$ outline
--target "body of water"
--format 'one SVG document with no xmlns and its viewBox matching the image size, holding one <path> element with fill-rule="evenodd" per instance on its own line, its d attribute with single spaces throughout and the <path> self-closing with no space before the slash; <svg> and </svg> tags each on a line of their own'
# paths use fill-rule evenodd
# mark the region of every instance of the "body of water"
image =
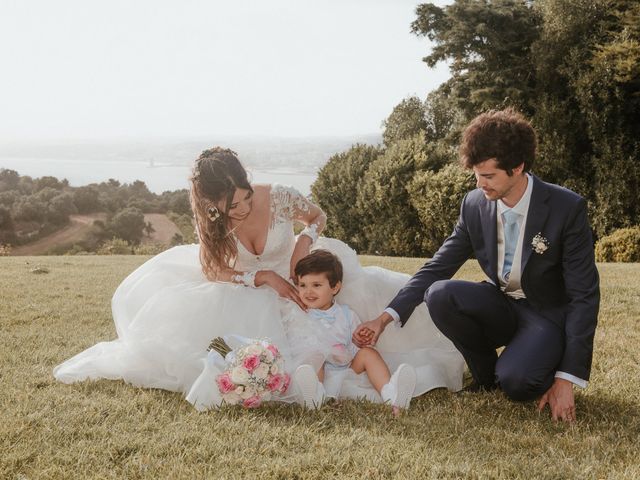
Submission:
<svg viewBox="0 0 640 480">
<path fill-rule="evenodd" d="M 5 168 L 17 171 L 21 175 L 27 175 L 32 177 L 53 176 L 59 179 L 66 178 L 71 186 L 77 187 L 93 183 L 100 183 L 112 178 L 124 183 L 131 183 L 136 180 L 142 180 L 153 193 L 161 193 L 168 190 L 172 191 L 189 187 L 188 178 L 191 172 L 190 166 L 156 162 L 105 160 L 79 160 L 51 158 L 34 158 L 0 157 L 0 168 Z M 251 181 L 255 183 L 278 183 L 286 185 L 291 185 L 307 196 L 310 192 L 310 187 L 316 177 L 316 173 L 298 172 L 293 169 L 270 169 L 263 167 L 253 168 L 248 165 Z"/>
</svg>

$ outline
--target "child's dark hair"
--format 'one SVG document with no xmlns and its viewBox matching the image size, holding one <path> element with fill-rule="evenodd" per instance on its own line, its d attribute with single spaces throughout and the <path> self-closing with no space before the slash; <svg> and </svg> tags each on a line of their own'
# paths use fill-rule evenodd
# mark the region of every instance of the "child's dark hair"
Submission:
<svg viewBox="0 0 640 480">
<path fill-rule="evenodd" d="M 297 278 L 312 273 L 326 273 L 331 288 L 335 287 L 337 283 L 342 281 L 343 273 L 342 265 L 337 256 L 326 250 L 319 249 L 312 252 L 300 260 L 296 265 L 294 272 Z"/>
</svg>

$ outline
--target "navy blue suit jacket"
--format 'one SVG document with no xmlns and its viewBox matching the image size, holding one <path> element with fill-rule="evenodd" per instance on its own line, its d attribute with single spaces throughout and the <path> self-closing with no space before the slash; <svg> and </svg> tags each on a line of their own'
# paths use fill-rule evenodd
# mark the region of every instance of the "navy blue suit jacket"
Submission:
<svg viewBox="0 0 640 480">
<path fill-rule="evenodd" d="M 530 304 L 543 316 L 559 325 L 565 334 L 565 350 L 558 370 L 588 381 L 591 366 L 594 335 L 599 307 L 599 278 L 595 263 L 591 231 L 588 222 L 586 201 L 576 193 L 562 187 L 544 182 L 533 175 L 533 187 L 524 235 L 521 262 L 521 286 Z M 497 274 L 497 236 L 496 201 L 487 200 L 480 188 L 466 194 L 462 204 L 458 221 L 452 234 L 429 261 L 412 277 L 388 306 L 399 314 L 403 326 L 417 305 L 423 302 L 426 292 L 435 281 L 451 278 L 465 261 L 474 254 L 481 268 L 494 285 L 499 286 Z M 549 248 L 542 253 L 534 252 L 532 241 L 537 233 L 547 239 Z"/>
</svg>

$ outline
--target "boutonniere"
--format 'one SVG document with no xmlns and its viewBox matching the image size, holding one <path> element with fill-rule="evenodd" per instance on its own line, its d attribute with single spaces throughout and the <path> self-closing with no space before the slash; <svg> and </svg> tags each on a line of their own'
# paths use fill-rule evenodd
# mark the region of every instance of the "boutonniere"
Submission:
<svg viewBox="0 0 640 480">
<path fill-rule="evenodd" d="M 538 254 L 543 254 L 549 247 L 549 241 L 545 237 L 541 235 L 541 232 L 538 232 L 533 238 L 531 244 L 534 251 Z"/>
</svg>

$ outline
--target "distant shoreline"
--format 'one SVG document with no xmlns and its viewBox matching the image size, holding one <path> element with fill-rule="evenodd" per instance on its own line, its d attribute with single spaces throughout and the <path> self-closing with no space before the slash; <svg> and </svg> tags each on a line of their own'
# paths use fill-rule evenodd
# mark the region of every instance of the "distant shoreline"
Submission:
<svg viewBox="0 0 640 480">
<path fill-rule="evenodd" d="M 159 194 L 165 191 L 172 191 L 189 188 L 188 179 L 191 172 L 191 165 L 169 164 L 163 162 L 150 166 L 149 162 L 118 160 L 87 160 L 56 158 L 0 157 L 0 167 L 17 171 L 21 175 L 26 175 L 36 178 L 44 176 L 52 176 L 61 180 L 66 178 L 71 186 L 78 187 L 94 183 L 99 183 L 114 179 L 122 183 L 132 183 L 137 180 L 143 181 L 150 191 Z M 308 169 L 297 170 L 290 167 L 257 167 L 247 166 L 252 182 L 259 183 L 280 183 L 293 186 L 306 195 L 310 194 L 311 185 L 317 176 L 317 172 L 310 173 Z"/>
</svg>

